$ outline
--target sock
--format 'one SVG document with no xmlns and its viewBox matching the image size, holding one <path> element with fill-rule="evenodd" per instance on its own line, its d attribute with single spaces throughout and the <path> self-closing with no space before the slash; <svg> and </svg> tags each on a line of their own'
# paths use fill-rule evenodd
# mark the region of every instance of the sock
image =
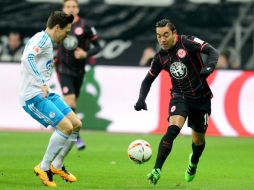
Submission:
<svg viewBox="0 0 254 190">
<path fill-rule="evenodd" d="M 40 164 L 40 168 L 45 171 L 47 171 L 50 169 L 50 165 L 51 163 L 61 150 L 66 142 L 69 136 L 56 129 L 53 133 L 49 141 L 49 143 L 46 151 L 44 155 L 43 159 Z"/>
<path fill-rule="evenodd" d="M 200 145 L 197 145 L 192 142 L 192 146 L 193 154 L 191 159 L 191 163 L 193 164 L 197 164 L 199 161 L 200 156 L 201 156 L 203 151 L 205 147 L 205 141 L 204 144 Z"/>
<path fill-rule="evenodd" d="M 55 158 L 52 163 L 53 167 L 57 169 L 61 169 L 63 165 L 63 161 L 64 159 L 68 154 L 72 148 L 74 143 L 77 141 L 77 137 L 78 133 L 77 131 L 74 131 L 69 137 L 64 145 L 64 146 L 57 156 Z"/>
<path fill-rule="evenodd" d="M 161 169 L 167 157 L 171 151 L 173 144 L 174 139 L 176 138 L 180 131 L 180 129 L 179 127 L 175 125 L 170 125 L 172 126 L 169 126 L 166 133 L 162 138 L 159 145 L 158 152 L 155 165 L 154 168 L 158 168 Z"/>
</svg>

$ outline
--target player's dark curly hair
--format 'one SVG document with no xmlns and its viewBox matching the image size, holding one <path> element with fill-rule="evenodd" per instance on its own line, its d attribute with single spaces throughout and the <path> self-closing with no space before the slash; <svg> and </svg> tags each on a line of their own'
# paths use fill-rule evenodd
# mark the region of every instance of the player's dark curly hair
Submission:
<svg viewBox="0 0 254 190">
<path fill-rule="evenodd" d="M 170 29 L 172 31 L 176 31 L 176 29 L 173 23 L 168 19 L 163 19 L 161 20 L 157 22 L 156 21 L 156 26 L 155 24 L 156 28 L 159 27 L 163 27 L 167 25 Z"/>
<path fill-rule="evenodd" d="M 67 14 L 62 11 L 55 11 L 51 13 L 48 19 L 47 23 L 47 27 L 49 27 L 51 29 L 58 24 L 59 25 L 61 29 L 65 27 L 69 24 L 73 22 L 74 16 L 70 14 Z"/>
</svg>

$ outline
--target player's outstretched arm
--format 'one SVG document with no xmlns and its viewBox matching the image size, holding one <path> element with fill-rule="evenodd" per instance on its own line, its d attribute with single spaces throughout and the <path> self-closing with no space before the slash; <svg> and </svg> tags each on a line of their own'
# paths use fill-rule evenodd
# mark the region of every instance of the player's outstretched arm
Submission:
<svg viewBox="0 0 254 190">
<path fill-rule="evenodd" d="M 145 100 L 150 90 L 150 88 L 152 84 L 155 79 L 155 77 L 150 74 L 150 71 L 146 76 L 141 85 L 139 96 L 138 100 L 134 106 L 134 109 L 137 111 L 143 110 L 147 110 L 147 106 Z"/>
</svg>

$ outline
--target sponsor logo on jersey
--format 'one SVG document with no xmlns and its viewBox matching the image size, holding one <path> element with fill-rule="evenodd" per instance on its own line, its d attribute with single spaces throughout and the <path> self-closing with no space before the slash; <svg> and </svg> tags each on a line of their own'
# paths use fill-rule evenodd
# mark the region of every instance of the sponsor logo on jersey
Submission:
<svg viewBox="0 0 254 190">
<path fill-rule="evenodd" d="M 178 57 L 180 58 L 184 58 L 186 55 L 186 51 L 183 49 L 179 49 L 177 52 Z"/>
<path fill-rule="evenodd" d="M 39 47 L 35 46 L 34 45 L 33 49 L 36 55 L 37 54 L 39 53 Z"/>
<path fill-rule="evenodd" d="M 77 27 L 74 31 L 75 34 L 78 35 L 79 35 L 83 34 L 83 30 L 84 31 L 82 27 Z"/>
<path fill-rule="evenodd" d="M 204 41 L 196 37 L 194 39 L 195 42 L 201 44 L 201 46 L 204 42 Z"/>
<path fill-rule="evenodd" d="M 64 40 L 63 43 L 64 47 L 68 50 L 73 50 L 77 48 L 78 44 L 78 40 L 76 36 L 72 35 L 68 35 Z"/>
<path fill-rule="evenodd" d="M 181 62 L 173 62 L 170 66 L 170 72 L 173 78 L 178 79 L 183 79 L 187 74 L 187 67 Z"/>
</svg>

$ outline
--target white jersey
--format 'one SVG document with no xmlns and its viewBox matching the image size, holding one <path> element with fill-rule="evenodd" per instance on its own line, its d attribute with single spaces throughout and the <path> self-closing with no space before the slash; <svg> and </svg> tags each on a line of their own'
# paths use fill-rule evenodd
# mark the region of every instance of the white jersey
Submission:
<svg viewBox="0 0 254 190">
<path fill-rule="evenodd" d="M 21 73 L 19 95 L 19 99 L 22 106 L 24 106 L 26 101 L 38 95 L 43 93 L 40 87 L 47 84 L 51 77 L 53 70 L 53 43 L 49 35 L 45 31 L 41 31 L 34 35 L 28 42 L 24 50 L 21 60 Z"/>
</svg>

